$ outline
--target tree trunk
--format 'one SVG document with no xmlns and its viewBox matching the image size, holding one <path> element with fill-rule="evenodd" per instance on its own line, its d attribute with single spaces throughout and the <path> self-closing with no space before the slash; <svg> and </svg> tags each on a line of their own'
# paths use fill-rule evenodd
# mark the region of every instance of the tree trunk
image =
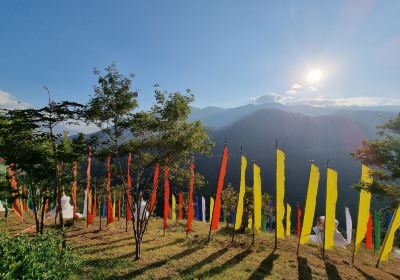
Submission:
<svg viewBox="0 0 400 280">
<path fill-rule="evenodd" d="M 36 199 L 34 196 L 32 200 L 33 206 L 33 208 L 35 220 L 36 228 L 36 234 L 39 234 L 40 227 L 39 226 L 39 220 L 38 216 L 36 202 L 35 204 Z"/>
<path fill-rule="evenodd" d="M 48 198 L 47 196 L 47 192 L 46 191 L 43 199 L 43 202 L 41 212 L 40 230 L 40 234 L 43 234 L 44 227 L 44 223 L 45 209 Z"/>
</svg>

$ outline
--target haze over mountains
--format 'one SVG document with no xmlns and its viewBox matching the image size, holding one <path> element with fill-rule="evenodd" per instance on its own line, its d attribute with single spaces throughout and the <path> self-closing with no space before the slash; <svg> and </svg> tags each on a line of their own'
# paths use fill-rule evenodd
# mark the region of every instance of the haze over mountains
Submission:
<svg viewBox="0 0 400 280">
<path fill-rule="evenodd" d="M 286 152 L 286 189 L 285 200 L 293 206 L 299 201 L 304 207 L 309 172 L 310 160 L 314 160 L 320 168 L 321 174 L 316 215 L 324 215 L 325 181 L 325 166 L 329 159 L 329 165 L 339 172 L 339 193 L 337 209 L 337 218 L 344 226 L 344 206 L 349 206 L 353 217 L 356 215 L 356 206 L 358 202 L 358 192 L 351 187 L 359 181 L 360 175 L 360 163 L 354 160 L 350 154 L 361 143 L 363 139 L 376 137 L 377 125 L 383 123 L 396 114 L 397 107 L 316 107 L 305 105 L 286 106 L 278 103 L 251 104 L 239 107 L 226 109 L 215 107 L 208 107 L 201 109 L 193 108 L 191 120 L 201 120 L 209 129 L 210 136 L 216 143 L 213 159 L 197 158 L 196 167 L 208 180 L 207 193 L 214 193 L 216 185 L 223 143 L 226 141 L 230 151 L 230 155 L 225 183 L 231 183 L 238 189 L 240 170 L 240 154 L 241 146 L 248 161 L 247 178 L 247 186 L 252 186 L 252 168 L 251 161 L 254 160 L 261 167 L 262 185 L 263 192 L 274 194 L 275 186 L 275 143 Z M 374 206 L 381 204 L 375 201 Z"/>
</svg>

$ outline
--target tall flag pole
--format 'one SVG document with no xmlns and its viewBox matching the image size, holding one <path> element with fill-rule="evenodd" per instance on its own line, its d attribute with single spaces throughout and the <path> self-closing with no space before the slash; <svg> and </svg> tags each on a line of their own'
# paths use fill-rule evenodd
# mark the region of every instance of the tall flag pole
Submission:
<svg viewBox="0 0 400 280">
<path fill-rule="evenodd" d="M 352 259 L 352 265 L 354 264 L 355 256 L 362 242 L 365 237 L 367 231 L 367 227 L 369 216 L 371 200 L 371 193 L 365 189 L 366 187 L 371 184 L 373 180 L 371 174 L 371 169 L 366 166 L 367 165 L 362 164 L 361 169 L 361 188 L 359 198 L 359 202 L 358 213 L 356 234 L 354 244 Z"/>
<path fill-rule="evenodd" d="M 127 163 L 127 179 L 126 198 L 125 214 L 126 222 L 126 231 L 128 231 L 128 223 L 131 219 L 132 221 L 131 202 L 132 204 L 131 194 L 132 180 L 130 171 L 131 163 L 131 153 L 128 154 Z"/>
<path fill-rule="evenodd" d="M 166 228 L 168 227 L 168 223 L 169 207 L 170 185 L 169 187 L 169 168 L 168 161 L 165 165 L 164 170 L 164 211 L 163 224 L 164 236 L 165 234 Z"/>
<path fill-rule="evenodd" d="M 400 227 L 400 206 L 396 209 L 387 232 L 381 249 L 379 255 L 376 266 L 378 268 L 381 261 L 385 261 L 387 260 L 389 255 L 392 250 L 394 238 L 396 232 Z"/>
<path fill-rule="evenodd" d="M 329 167 L 329 163 L 327 166 L 326 201 L 324 228 L 323 253 L 323 259 L 325 256 L 325 250 L 334 248 L 335 219 L 336 209 L 336 205 L 338 193 L 337 188 L 337 182 L 338 176 L 337 172 Z"/>
<path fill-rule="evenodd" d="M 153 180 L 152 193 L 150 203 L 149 214 L 150 216 L 153 212 L 156 204 L 157 188 L 158 186 L 159 170 L 159 165 L 158 162 L 155 166 Z"/>
<path fill-rule="evenodd" d="M 109 155 L 107 161 L 107 188 L 106 186 L 107 194 L 107 224 L 113 223 L 114 222 L 113 211 L 111 195 L 111 155 Z"/>
<path fill-rule="evenodd" d="M 74 225 L 75 215 L 76 217 L 77 205 L 76 195 L 77 187 L 77 177 L 78 167 L 78 163 L 79 162 L 75 161 L 73 163 L 73 181 L 71 190 L 71 194 L 73 205 L 73 217 L 72 222 Z"/>
<path fill-rule="evenodd" d="M 261 181 L 260 168 L 254 161 L 253 163 L 253 185 L 254 183 L 253 190 L 253 194 L 254 212 L 253 216 L 254 218 L 253 229 L 254 229 L 253 233 L 255 232 L 259 232 L 261 229 L 261 223 L 262 201 Z"/>
<path fill-rule="evenodd" d="M 188 214 L 187 221 L 187 234 L 192 231 L 192 222 L 194 214 L 193 199 L 194 183 L 195 177 L 194 170 L 195 166 L 193 161 L 191 161 L 190 166 L 190 177 L 189 194 L 189 198 L 187 216 Z"/>
<path fill-rule="evenodd" d="M 315 213 L 317 195 L 320 176 L 320 172 L 318 166 L 311 160 L 310 169 L 309 180 L 308 185 L 307 194 L 304 212 L 303 221 L 301 232 L 299 239 L 297 250 L 297 256 L 299 253 L 299 248 L 300 244 L 304 244 L 308 242 L 312 227 Z"/>
<path fill-rule="evenodd" d="M 286 205 L 286 236 L 288 236 L 288 238 L 291 234 L 291 207 L 288 202 Z"/>
<path fill-rule="evenodd" d="M 241 151 L 241 167 L 240 180 L 240 184 L 238 198 L 238 202 L 237 206 L 236 213 L 234 228 L 232 238 L 232 242 L 233 242 L 235 231 L 241 228 L 243 215 L 244 200 L 245 190 L 245 186 L 246 182 L 245 177 L 246 175 L 247 161 L 245 157 L 242 153 L 242 148 Z"/>
<path fill-rule="evenodd" d="M 178 196 L 179 200 L 178 209 L 179 207 L 178 218 L 179 220 L 183 220 L 183 193 L 181 192 L 179 192 Z"/>
<path fill-rule="evenodd" d="M 172 194 L 171 197 L 171 220 L 174 224 L 176 221 L 176 199 L 174 194 Z"/>
<path fill-rule="evenodd" d="M 380 249 L 381 243 L 381 225 L 379 213 L 378 211 L 374 210 L 373 213 L 373 224 L 374 234 L 374 252 L 378 251 Z"/>
<path fill-rule="evenodd" d="M 226 173 L 227 163 L 229 156 L 229 152 L 226 144 L 225 142 L 222 156 L 220 169 L 215 199 L 210 226 L 209 232 L 209 236 L 208 241 L 210 241 L 211 235 L 211 231 L 213 230 L 217 230 L 218 228 L 220 216 L 221 204 L 221 195 L 223 187 L 225 175 Z"/>
<path fill-rule="evenodd" d="M 284 239 L 284 234 L 285 234 L 284 230 L 283 221 L 285 210 L 284 200 L 285 186 L 285 153 L 276 146 L 276 201 L 275 214 L 276 218 L 275 220 L 276 224 L 275 235 L 275 243 L 274 250 L 278 249 L 277 248 L 278 239 Z"/>
<path fill-rule="evenodd" d="M 15 169 L 15 165 L 16 164 L 12 163 L 8 165 L 7 170 L 7 175 L 9 179 L 9 182 L 11 189 L 13 200 L 12 205 L 12 209 L 13 209 L 15 214 L 19 217 L 21 221 L 23 221 L 23 217 L 21 211 L 21 205 L 19 197 L 18 183 L 17 182 Z"/>
<path fill-rule="evenodd" d="M 90 145 L 89 144 L 88 149 L 87 165 L 86 180 L 86 184 L 87 204 L 87 209 L 86 207 L 87 214 L 86 212 L 87 220 L 87 226 L 93 223 L 93 217 L 91 213 L 91 209 L 90 205 L 91 199 L 90 187 L 91 181 L 91 167 L 92 149 Z"/>
<path fill-rule="evenodd" d="M 204 196 L 201 197 L 202 205 L 202 222 L 206 222 L 206 202 Z"/>
</svg>

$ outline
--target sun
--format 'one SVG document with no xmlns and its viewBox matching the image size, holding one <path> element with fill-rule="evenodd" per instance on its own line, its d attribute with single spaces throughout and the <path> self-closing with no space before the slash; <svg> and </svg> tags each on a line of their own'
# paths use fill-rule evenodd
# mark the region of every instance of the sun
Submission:
<svg viewBox="0 0 400 280">
<path fill-rule="evenodd" d="M 322 71 L 319 69 L 313 69 L 309 71 L 307 75 L 307 80 L 311 83 L 315 83 L 321 80 L 321 79 L 323 75 L 322 76 Z"/>
</svg>

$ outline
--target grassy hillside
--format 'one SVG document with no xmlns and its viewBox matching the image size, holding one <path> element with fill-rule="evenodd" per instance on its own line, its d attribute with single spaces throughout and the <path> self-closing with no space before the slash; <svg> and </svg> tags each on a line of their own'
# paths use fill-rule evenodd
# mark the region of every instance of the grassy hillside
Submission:
<svg viewBox="0 0 400 280">
<path fill-rule="evenodd" d="M 213 234 L 212 241 L 207 244 L 208 225 L 198 222 L 194 224 L 194 232 L 186 239 L 184 222 L 172 226 L 163 237 L 162 219 L 154 219 L 144 239 L 142 260 L 134 262 L 134 241 L 131 228 L 125 233 L 125 221 L 121 221 L 109 226 L 104 226 L 102 231 L 98 231 L 98 223 L 91 225 L 87 228 L 84 221 L 75 224 L 67 227 L 67 244 L 74 247 L 79 253 L 81 260 L 80 269 L 73 275 L 72 279 L 264 279 L 400 279 L 399 261 L 394 259 L 382 264 L 380 269 L 375 268 L 376 255 L 371 252 L 362 251 L 357 257 L 355 267 L 350 267 L 351 249 L 342 249 L 338 248 L 327 252 L 325 263 L 321 258 L 321 249 L 315 245 L 306 245 L 301 247 L 300 256 L 296 258 L 296 235 L 279 242 L 278 250 L 273 251 L 273 233 L 264 233 L 256 235 L 255 244 L 251 245 L 251 234 L 237 236 L 234 243 L 230 244 L 230 231 L 224 228 Z M 17 234 L 22 230 L 32 225 L 32 221 L 29 217 L 20 225 L 13 216 L 0 225 L 2 230 L 6 230 L 13 234 Z"/>
</svg>

